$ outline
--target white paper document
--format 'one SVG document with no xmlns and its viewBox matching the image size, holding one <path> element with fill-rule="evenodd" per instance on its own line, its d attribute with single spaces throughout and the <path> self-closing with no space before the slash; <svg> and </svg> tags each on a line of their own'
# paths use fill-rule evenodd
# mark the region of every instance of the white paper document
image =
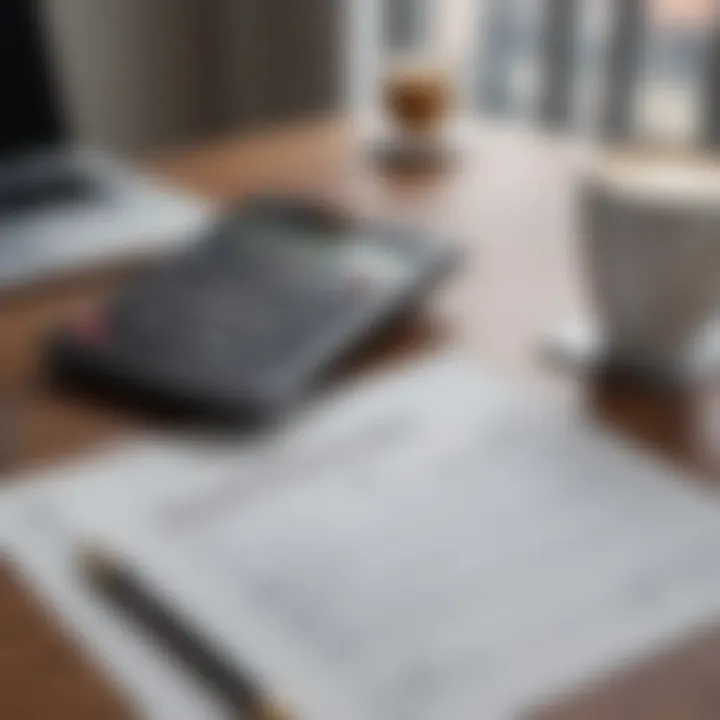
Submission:
<svg viewBox="0 0 720 720">
<path fill-rule="evenodd" d="M 117 454 L 103 477 L 68 480 L 42 496 L 60 537 L 92 538 L 127 560 L 139 579 L 223 655 L 256 672 L 264 687 L 286 699 L 304 720 L 468 720 L 516 717 L 542 701 L 675 640 L 720 614 L 720 508 L 714 498 L 690 487 L 667 468 L 568 411 L 534 403 L 463 362 L 447 359 L 415 365 L 368 381 L 312 408 L 289 426 L 245 446 L 165 446 Z M 150 654 L 156 675 L 139 689 L 145 714 L 159 718 L 157 703 L 179 703 L 184 691 L 195 698 L 182 717 L 212 718 L 201 689 L 162 674 L 165 659 L 157 648 Z M 70 601 L 60 611 L 104 657 L 122 684 L 133 691 L 129 656 L 99 614 L 93 631 Z M 50 604 L 63 605 L 53 584 L 43 580 L 54 564 L 30 550 L 28 518 L 16 513 L 15 532 L 5 533 L 20 566 L 34 567 L 34 576 Z"/>
</svg>

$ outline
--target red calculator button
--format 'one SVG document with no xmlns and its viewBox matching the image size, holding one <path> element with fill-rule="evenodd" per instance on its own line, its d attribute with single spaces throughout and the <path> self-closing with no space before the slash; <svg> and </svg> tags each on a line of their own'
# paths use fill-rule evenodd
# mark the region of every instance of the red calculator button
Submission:
<svg viewBox="0 0 720 720">
<path fill-rule="evenodd" d="M 83 315 L 76 320 L 72 327 L 73 333 L 79 340 L 90 343 L 101 343 L 108 337 L 108 327 L 105 317 L 99 313 L 91 312 Z"/>
</svg>

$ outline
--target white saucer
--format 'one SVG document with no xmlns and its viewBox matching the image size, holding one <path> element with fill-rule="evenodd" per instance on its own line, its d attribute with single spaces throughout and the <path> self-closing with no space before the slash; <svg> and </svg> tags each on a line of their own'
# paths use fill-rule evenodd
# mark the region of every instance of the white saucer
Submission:
<svg viewBox="0 0 720 720">
<path fill-rule="evenodd" d="M 545 359 L 562 371 L 580 375 L 603 373 L 620 376 L 625 380 L 641 386 L 665 388 L 684 388 L 702 385 L 720 379 L 720 318 L 715 318 L 704 327 L 688 350 L 683 361 L 670 368 L 656 366 L 651 362 L 630 364 L 616 360 L 609 353 L 606 340 L 598 323 L 587 317 L 572 317 L 551 329 L 540 338 L 540 351 Z"/>
</svg>

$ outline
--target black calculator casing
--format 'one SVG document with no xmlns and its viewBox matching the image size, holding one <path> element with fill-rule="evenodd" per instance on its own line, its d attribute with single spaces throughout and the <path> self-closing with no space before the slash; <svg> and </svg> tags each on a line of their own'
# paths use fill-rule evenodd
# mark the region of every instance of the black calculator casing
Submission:
<svg viewBox="0 0 720 720">
<path fill-rule="evenodd" d="M 450 241 L 391 224 L 348 220 L 327 208 L 304 201 L 266 199 L 249 202 L 226 214 L 206 235 L 181 252 L 152 266 L 111 300 L 73 318 L 49 337 L 47 370 L 54 381 L 158 409 L 202 414 L 242 423 L 265 424 L 306 393 L 335 365 L 416 305 L 457 265 L 461 253 Z"/>
</svg>

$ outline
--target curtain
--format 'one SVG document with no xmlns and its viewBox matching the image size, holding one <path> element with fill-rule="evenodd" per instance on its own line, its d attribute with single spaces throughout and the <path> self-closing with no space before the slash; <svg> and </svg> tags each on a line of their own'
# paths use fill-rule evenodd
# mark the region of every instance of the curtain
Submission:
<svg viewBox="0 0 720 720">
<path fill-rule="evenodd" d="M 81 141 L 129 152 L 196 141 L 204 137 L 269 122 L 288 120 L 335 109 L 339 104 L 343 78 L 342 45 L 343 0 L 140 0 L 45 0 L 46 15 L 71 124 Z"/>
<path fill-rule="evenodd" d="M 422 45 L 427 39 L 429 33 L 430 5 L 430 0 L 384 0 L 383 13 L 383 46 L 393 52 L 412 51 Z"/>
<path fill-rule="evenodd" d="M 204 11 L 215 14 L 205 34 L 208 45 L 204 54 L 214 63 L 211 73 L 212 98 L 207 99 L 218 129 L 222 130 L 240 125 L 297 118 L 330 110 L 339 106 L 345 71 L 343 33 L 343 0 L 286 0 L 279 2 L 264 0 L 216 0 L 206 5 L 207 0 L 199 0 Z"/>
</svg>

